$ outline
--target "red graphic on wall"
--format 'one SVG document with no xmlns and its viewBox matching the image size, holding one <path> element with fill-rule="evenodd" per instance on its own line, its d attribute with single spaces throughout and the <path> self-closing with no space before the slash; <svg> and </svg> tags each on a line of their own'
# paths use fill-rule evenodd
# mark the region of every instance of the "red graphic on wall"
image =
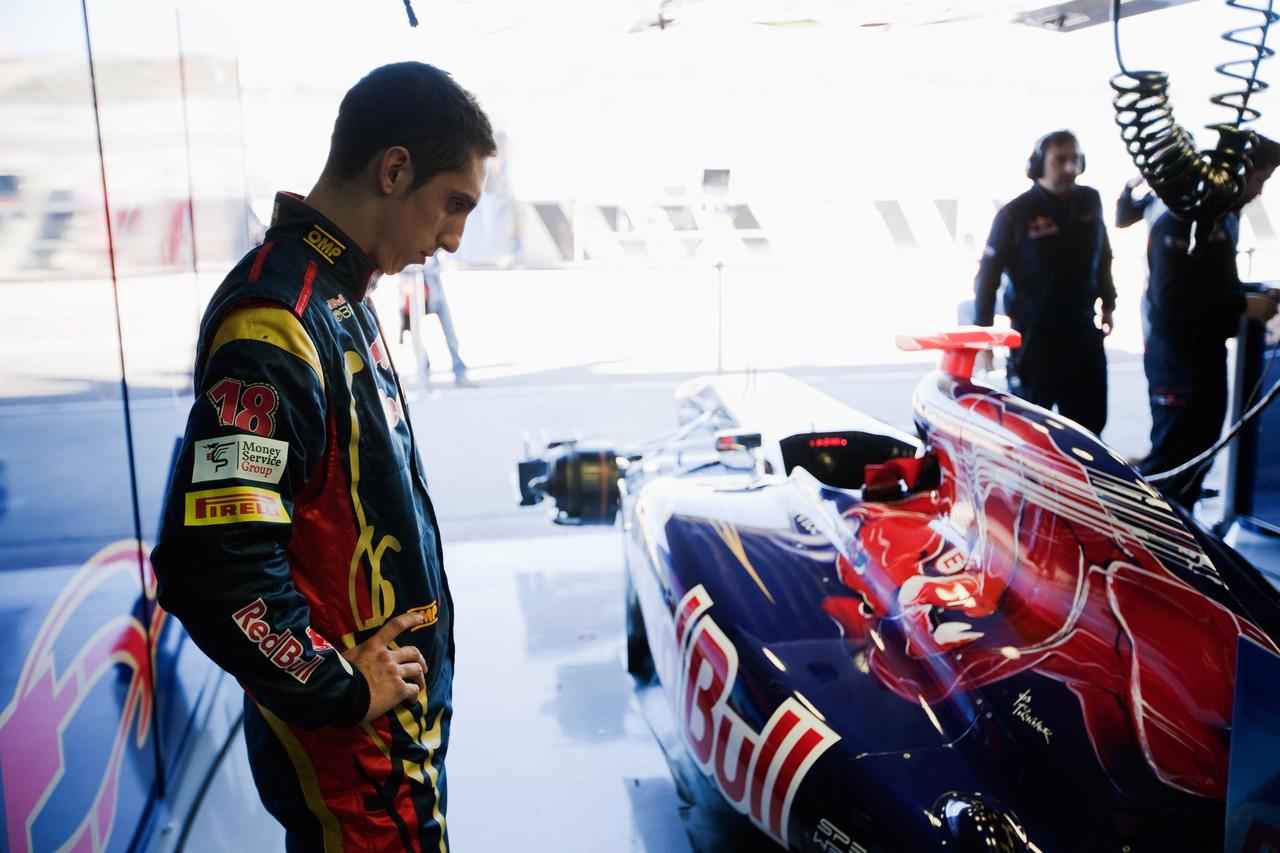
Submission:
<svg viewBox="0 0 1280 853">
<path fill-rule="evenodd" d="M 154 602 L 155 580 L 146 551 L 135 540 L 110 545 L 91 558 L 68 582 L 48 612 L 23 666 L 14 695 L 0 714 L 0 762 L 7 830 L 7 849 L 23 853 L 36 849 L 31 827 L 59 785 L 91 786 L 96 791 L 82 823 L 71 829 L 57 849 L 77 852 L 103 849 L 110 838 L 116 816 L 120 775 L 130 736 L 138 749 L 144 746 L 151 730 L 154 701 L 151 671 L 154 646 L 167 614 L 158 606 L 152 606 L 149 628 L 125 610 L 105 620 L 68 661 L 63 651 L 55 661 L 55 644 L 74 616 L 85 614 L 81 607 L 98 590 L 111 582 L 137 584 L 141 567 L 147 599 Z M 102 734 L 112 738 L 108 761 L 100 780 L 66 777 L 62 732 L 72 724 L 94 686 L 104 678 L 115 678 L 121 664 L 129 670 L 116 732 Z"/>
</svg>

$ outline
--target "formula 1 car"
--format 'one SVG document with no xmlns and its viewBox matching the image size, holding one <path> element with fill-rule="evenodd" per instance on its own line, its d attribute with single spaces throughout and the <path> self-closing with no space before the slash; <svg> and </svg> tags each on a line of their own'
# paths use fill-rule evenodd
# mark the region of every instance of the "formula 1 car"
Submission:
<svg viewBox="0 0 1280 853">
<path fill-rule="evenodd" d="M 1264 848 L 1280 839 L 1274 708 L 1258 705 L 1280 682 L 1280 597 L 1253 567 L 1149 485 L 1099 439 L 1069 421 L 970 378 L 976 352 L 990 345 L 1017 346 L 1017 332 L 974 328 L 898 341 L 904 349 L 943 349 L 941 368 L 922 379 L 914 397 L 917 437 L 891 428 L 781 374 L 718 376 L 689 381 L 677 391 L 682 426 L 655 446 L 629 453 L 567 441 L 519 464 L 524 504 L 551 499 L 559 523 L 610 524 L 621 513 L 626 556 L 628 666 L 640 683 L 659 682 L 690 759 L 725 801 L 783 848 L 811 851 L 1202 851 Z"/>
</svg>

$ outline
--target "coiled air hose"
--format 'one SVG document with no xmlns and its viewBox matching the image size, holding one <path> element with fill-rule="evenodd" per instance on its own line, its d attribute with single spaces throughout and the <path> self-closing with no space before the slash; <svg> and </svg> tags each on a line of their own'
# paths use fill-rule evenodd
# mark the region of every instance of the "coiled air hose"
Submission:
<svg viewBox="0 0 1280 853">
<path fill-rule="evenodd" d="M 1208 126 L 1219 133 L 1217 148 L 1197 152 L 1193 137 L 1175 121 L 1169 99 L 1169 75 L 1160 71 L 1129 71 L 1122 61 L 1119 43 L 1120 0 L 1112 0 L 1112 18 L 1116 58 L 1121 71 L 1109 81 L 1116 94 L 1113 103 L 1122 138 L 1133 161 L 1153 191 L 1176 216 L 1196 221 L 1192 253 L 1202 252 L 1216 221 L 1239 202 L 1250 166 L 1248 154 L 1258 142 L 1255 134 L 1241 126 L 1261 115 L 1247 104 L 1251 95 L 1266 89 L 1268 84 L 1256 77 L 1259 64 L 1275 52 L 1265 45 L 1269 25 L 1280 17 L 1272 8 L 1274 0 L 1267 0 L 1265 8 L 1237 0 L 1226 0 L 1227 6 L 1257 12 L 1264 17 L 1261 23 L 1224 32 L 1223 40 L 1250 48 L 1254 56 L 1217 65 L 1217 72 L 1242 82 L 1243 88 L 1212 97 L 1212 102 L 1236 113 L 1232 122 Z M 1247 74 L 1235 69 L 1245 65 L 1250 66 Z"/>
</svg>

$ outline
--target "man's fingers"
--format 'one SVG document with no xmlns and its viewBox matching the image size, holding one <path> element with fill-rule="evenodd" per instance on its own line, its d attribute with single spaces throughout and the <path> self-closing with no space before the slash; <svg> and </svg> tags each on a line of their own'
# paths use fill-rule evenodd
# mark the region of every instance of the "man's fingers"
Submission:
<svg viewBox="0 0 1280 853">
<path fill-rule="evenodd" d="M 420 650 L 414 646 L 403 646 L 391 650 L 392 658 L 398 663 L 417 663 L 425 672 L 427 669 L 426 661 Z"/>
<path fill-rule="evenodd" d="M 401 664 L 399 667 L 399 674 L 402 680 L 407 683 L 411 683 L 416 686 L 415 695 L 418 691 L 425 690 L 425 677 L 423 667 L 416 663 Z"/>
<path fill-rule="evenodd" d="M 422 616 L 418 613 L 405 613 L 385 623 L 377 633 L 371 637 L 369 641 L 378 641 L 382 646 L 386 646 L 402 633 L 422 623 Z"/>
</svg>

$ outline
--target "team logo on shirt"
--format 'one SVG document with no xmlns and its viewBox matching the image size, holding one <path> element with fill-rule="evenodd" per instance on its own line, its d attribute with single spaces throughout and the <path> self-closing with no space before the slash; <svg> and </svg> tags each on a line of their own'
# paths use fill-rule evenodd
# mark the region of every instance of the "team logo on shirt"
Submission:
<svg viewBox="0 0 1280 853">
<path fill-rule="evenodd" d="M 326 304 L 330 309 L 333 314 L 339 321 L 353 318 L 353 311 L 343 295 L 339 294 L 338 296 L 326 300 Z"/>
<path fill-rule="evenodd" d="M 305 631 L 314 649 L 319 652 L 328 651 L 333 650 L 334 647 L 321 635 L 308 625 Z"/>
<path fill-rule="evenodd" d="M 1029 239 L 1036 239 L 1057 234 L 1059 230 L 1057 225 L 1052 218 L 1045 216 L 1038 216 L 1031 219 L 1027 227 L 1027 235 Z"/>
<path fill-rule="evenodd" d="M 304 241 L 315 250 L 330 264 L 334 264 L 345 250 L 346 246 L 318 225 L 313 225 L 304 237 Z"/>
<path fill-rule="evenodd" d="M 265 489 L 245 486 L 190 492 L 185 495 L 185 526 L 202 526 L 254 521 L 273 523 L 288 523 L 290 519 L 279 494 Z"/>
<path fill-rule="evenodd" d="M 248 639 L 256 644 L 263 655 L 275 665 L 304 685 L 324 659 L 318 654 L 306 657 L 306 649 L 300 641 L 292 636 L 292 631 L 288 629 L 278 633 L 272 631 L 272 626 L 262 618 L 267 613 L 267 605 L 259 598 L 231 615 L 233 620 Z M 311 636 L 311 630 L 308 626 L 307 633 Z"/>
<path fill-rule="evenodd" d="M 279 483 L 288 459 L 288 443 L 283 441 L 251 435 L 240 434 L 195 442 L 192 482 L 237 478 L 275 484 Z"/>
</svg>

